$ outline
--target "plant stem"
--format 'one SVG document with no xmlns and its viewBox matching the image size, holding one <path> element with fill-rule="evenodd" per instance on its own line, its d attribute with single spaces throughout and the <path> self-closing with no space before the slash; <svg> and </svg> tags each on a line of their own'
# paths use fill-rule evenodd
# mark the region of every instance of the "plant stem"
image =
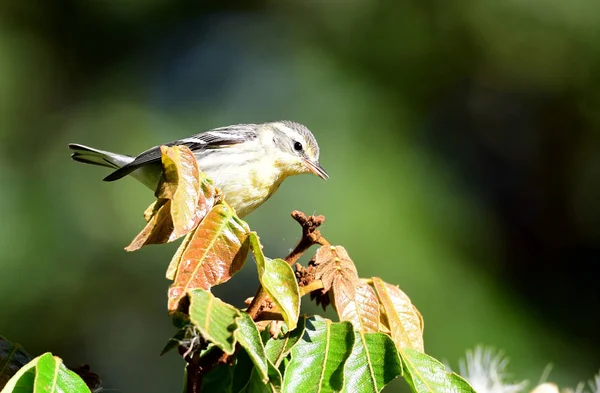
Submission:
<svg viewBox="0 0 600 393">
<path fill-rule="evenodd" d="M 202 385 L 203 373 L 202 367 L 200 367 L 200 360 L 199 353 L 193 352 L 191 361 L 187 364 L 186 369 L 187 378 L 186 385 L 186 393 L 200 393 Z"/>
<path fill-rule="evenodd" d="M 291 214 L 292 218 L 298 222 L 302 228 L 302 236 L 296 247 L 284 259 L 290 266 L 294 265 L 301 256 L 312 246 L 316 244 L 325 245 L 330 244 L 321 234 L 317 228 L 325 222 L 324 216 L 307 216 L 298 210 L 294 210 Z M 254 321 L 268 296 L 263 287 L 260 285 L 257 291 L 246 311 Z"/>
</svg>

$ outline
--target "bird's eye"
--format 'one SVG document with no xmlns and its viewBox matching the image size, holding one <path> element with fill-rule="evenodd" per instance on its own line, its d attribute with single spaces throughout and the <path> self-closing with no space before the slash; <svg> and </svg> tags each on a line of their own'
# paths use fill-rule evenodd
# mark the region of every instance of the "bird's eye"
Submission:
<svg viewBox="0 0 600 393">
<path fill-rule="evenodd" d="M 294 149 L 297 151 L 301 151 L 303 148 L 302 144 L 299 142 L 295 142 L 294 145 Z"/>
</svg>

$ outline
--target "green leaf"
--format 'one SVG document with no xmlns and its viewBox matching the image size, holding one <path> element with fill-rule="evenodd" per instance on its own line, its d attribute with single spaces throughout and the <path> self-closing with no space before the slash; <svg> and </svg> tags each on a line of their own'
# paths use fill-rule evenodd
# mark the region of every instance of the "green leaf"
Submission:
<svg viewBox="0 0 600 393">
<path fill-rule="evenodd" d="M 246 351 L 241 351 L 237 353 L 233 379 L 232 392 L 237 393 L 244 391 L 249 383 L 251 377 L 255 369 L 253 363 L 251 359 Z"/>
<path fill-rule="evenodd" d="M 190 301 L 189 313 L 191 322 L 199 329 L 203 337 L 216 345 L 227 354 L 233 354 L 235 349 L 236 340 L 233 333 L 238 327 L 236 320 L 240 315 L 240 312 L 234 307 L 222 301 L 209 292 L 201 289 L 189 291 Z"/>
<path fill-rule="evenodd" d="M 276 393 L 280 391 L 280 384 L 278 385 L 270 382 L 266 384 L 262 382 L 258 372 L 256 368 L 254 368 L 249 379 L 248 383 L 241 392 L 248 393 Z M 281 377 L 278 370 L 274 370 L 279 376 L 279 382 L 281 382 Z M 272 379 L 276 380 L 274 374 Z"/>
<path fill-rule="evenodd" d="M 447 372 L 445 366 L 434 358 L 411 348 L 405 348 L 399 352 L 404 366 L 404 377 L 409 384 L 413 392 L 422 393 L 426 392 L 443 393 L 475 393 L 474 389 L 461 377 L 455 373 L 451 373 Z"/>
<path fill-rule="evenodd" d="M 291 331 L 296 328 L 300 310 L 300 293 L 294 272 L 287 262 L 281 259 L 268 259 L 264 255 L 256 232 L 251 232 L 249 236 L 250 244 L 257 264 L 259 281 L 271 299 L 277 306 L 282 315 L 285 322 Z"/>
<path fill-rule="evenodd" d="M 267 341 L 265 349 L 268 359 L 277 367 L 279 367 L 283 359 L 290 353 L 293 348 L 301 339 L 304 333 L 306 319 L 301 317 L 298 321 L 298 326 L 292 331 L 286 334 L 281 338 L 271 338 Z"/>
<path fill-rule="evenodd" d="M 380 333 L 362 333 L 357 331 L 355 334 L 355 340 L 352 352 L 345 365 L 344 370 L 344 392 L 380 392 L 384 387 L 388 383 L 402 374 L 402 367 L 400 359 L 394 343 L 387 335 Z"/>
<path fill-rule="evenodd" d="M 174 349 L 179 347 L 186 338 L 188 332 L 188 328 L 183 328 L 179 330 L 178 330 L 176 334 L 172 337 L 169 340 L 161 352 L 160 355 L 161 356 L 169 352 Z"/>
<path fill-rule="evenodd" d="M 63 364 L 61 359 L 52 355 L 51 353 L 46 353 L 34 359 L 18 371 L 8 382 L 1 393 L 24 393 L 28 392 L 39 393 L 57 393 L 61 392 L 76 393 L 90 393 L 90 390 L 85 383 L 77 374 L 70 370 Z"/>
<path fill-rule="evenodd" d="M 286 369 L 282 391 L 291 393 L 300 392 L 304 393 L 340 391 L 343 387 L 344 365 L 351 353 L 355 339 L 355 335 L 352 324 L 348 322 L 333 323 L 332 321 L 318 317 L 307 318 L 303 337 L 293 348 L 291 352 L 291 360 Z"/>
<path fill-rule="evenodd" d="M 223 364 L 216 367 L 207 374 L 203 376 L 202 385 L 202 392 L 219 392 L 228 393 L 232 391 L 232 387 L 234 379 L 234 368 L 235 367 Z"/>
<path fill-rule="evenodd" d="M 253 391 L 264 391 L 269 392 L 274 391 L 278 391 L 281 385 L 282 377 L 277 368 L 271 363 L 267 357 L 261 336 L 254 322 L 247 313 L 240 312 L 240 317 L 237 319 L 238 327 L 234 334 L 240 344 L 246 351 L 252 360 L 255 366 L 254 371 L 250 379 L 249 388 L 254 386 Z"/>
<path fill-rule="evenodd" d="M 268 381 L 268 362 L 267 358 L 260 334 L 254 322 L 249 315 L 241 311 L 236 321 L 238 328 L 234 331 L 234 336 L 240 344 L 246 351 L 252 360 L 264 384 Z"/>
<path fill-rule="evenodd" d="M 35 381 L 35 368 L 37 364 L 39 357 L 29 362 L 15 373 L 6 384 L 0 392 L 1 393 L 32 393 Z"/>
<path fill-rule="evenodd" d="M 29 362 L 33 358 L 26 352 L 24 350 L 20 344 L 12 342 L 1 336 L 0 337 L 0 390 L 15 373 Z"/>
</svg>

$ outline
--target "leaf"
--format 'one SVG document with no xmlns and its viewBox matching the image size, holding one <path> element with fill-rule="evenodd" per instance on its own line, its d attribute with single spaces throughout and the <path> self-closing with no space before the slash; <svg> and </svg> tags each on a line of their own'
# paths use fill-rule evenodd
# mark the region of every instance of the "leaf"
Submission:
<svg viewBox="0 0 600 393">
<path fill-rule="evenodd" d="M 147 224 L 126 249 L 128 251 L 134 251 L 148 244 L 160 244 L 173 241 L 192 231 L 214 205 L 216 191 L 210 180 L 204 174 L 199 171 L 195 156 L 187 146 L 161 146 L 161 155 L 163 170 L 161 181 L 156 192 L 157 200 L 147 208 L 144 214 Z"/>
<path fill-rule="evenodd" d="M 170 338 L 165 346 L 162 350 L 160 354 L 160 356 L 161 356 L 180 346 L 184 341 L 186 338 L 188 332 L 188 328 L 180 328 L 174 336 Z"/>
<path fill-rule="evenodd" d="M 289 393 L 300 392 L 304 393 L 340 391 L 344 383 L 344 364 L 352 352 L 352 347 L 354 343 L 354 333 L 352 324 L 346 322 L 336 323 L 320 317 L 312 317 L 306 320 L 305 329 L 302 338 L 293 348 L 291 352 L 291 358 L 285 372 L 282 392 Z"/>
<path fill-rule="evenodd" d="M 174 280 L 184 251 L 188 248 L 190 242 L 193 238 L 195 231 L 192 231 L 185 236 L 182 242 L 176 251 L 169 264 L 166 273 L 166 278 L 170 280 Z"/>
<path fill-rule="evenodd" d="M 285 322 L 290 330 L 296 329 L 300 308 L 300 292 L 294 272 L 287 262 L 281 259 L 272 259 L 266 258 L 262 252 L 261 246 L 256 232 L 251 232 L 249 236 L 250 243 L 257 266 L 258 270 L 258 275 L 260 283 L 281 312 Z"/>
<path fill-rule="evenodd" d="M 321 280 L 326 291 L 332 290 L 335 308 L 341 320 L 351 322 L 360 332 L 378 332 L 380 320 L 379 304 L 375 293 L 371 287 L 360 281 L 355 266 L 343 246 L 322 246 L 316 253 L 315 262 L 317 267 L 315 278 Z"/>
<path fill-rule="evenodd" d="M 78 393 L 90 393 L 90 390 L 85 383 L 77 374 L 70 370 L 63 364 L 61 359 L 52 355 L 51 353 L 45 353 L 31 361 L 17 372 L 8 382 L 1 393 L 23 393 L 27 392 L 42 393 L 57 393 L 61 392 Z"/>
<path fill-rule="evenodd" d="M 202 381 L 202 387 L 201 391 L 208 392 L 220 392 L 225 393 L 232 392 L 232 387 L 234 379 L 234 373 L 235 367 L 224 364 L 221 364 L 213 369 L 208 373 L 203 376 Z"/>
<path fill-rule="evenodd" d="M 325 291 L 329 291 L 337 280 L 341 280 L 344 284 L 344 289 L 349 292 L 352 292 L 354 287 L 358 286 L 360 282 L 356 268 L 354 264 L 348 255 L 344 247 L 340 246 L 322 246 L 317 251 L 315 258 L 315 263 L 317 266 L 315 274 L 315 278 L 322 281 Z M 347 297 L 354 298 L 353 294 L 349 293 Z"/>
<path fill-rule="evenodd" d="M 254 322 L 249 315 L 241 311 L 236 321 L 238 328 L 234 331 L 234 336 L 240 344 L 246 351 L 252 360 L 260 376 L 263 383 L 265 383 L 269 380 L 268 373 L 268 361 L 260 334 Z"/>
<path fill-rule="evenodd" d="M 186 146 L 172 146 L 174 147 L 160 146 L 164 180 L 159 190 L 157 197 L 169 199 L 173 201 L 171 212 L 174 225 L 174 233 L 178 233 L 187 229 L 186 233 L 190 231 L 196 220 L 196 216 L 195 211 L 198 204 L 199 194 L 199 171 L 197 162 L 192 152 Z"/>
<path fill-rule="evenodd" d="M 275 380 L 275 374 L 279 375 L 278 384 L 270 382 L 266 384 L 262 382 L 256 368 L 253 369 L 249 379 L 248 384 L 240 392 L 249 393 L 276 393 L 280 391 L 281 377 L 278 370 L 271 365 L 269 369 L 273 374 L 271 380 Z"/>
<path fill-rule="evenodd" d="M 396 286 L 386 283 L 379 278 L 375 277 L 372 280 L 380 302 L 386 314 L 387 327 L 390 331 L 390 335 L 392 339 L 396 344 L 398 348 L 412 348 L 424 353 L 422 322 L 422 318 L 407 295 Z"/>
<path fill-rule="evenodd" d="M 279 367 L 283 359 L 291 352 L 293 348 L 300 340 L 304 334 L 306 318 L 300 318 L 298 321 L 298 326 L 293 330 L 285 334 L 283 338 L 270 338 L 267 342 L 265 348 L 268 359 L 277 367 Z"/>
<path fill-rule="evenodd" d="M 255 367 L 250 379 L 248 387 L 249 391 L 254 391 L 275 392 L 280 390 L 282 379 L 280 372 L 271 362 L 267 357 L 260 333 L 257 328 L 256 325 L 249 315 L 244 312 L 240 312 L 240 316 L 237 320 L 238 328 L 234 333 L 235 337 L 252 360 Z"/>
<path fill-rule="evenodd" d="M 247 224 L 236 216 L 234 210 L 225 203 L 221 202 L 215 206 L 181 245 L 176 254 L 179 259 L 178 263 L 172 261 L 169 271 L 174 270 L 173 265 L 177 265 L 174 281 L 168 291 L 168 308 L 170 312 L 176 311 L 180 301 L 188 291 L 197 288 L 207 290 L 214 286 L 227 281 L 242 267 L 249 249 L 246 241 L 249 231 Z"/>
<path fill-rule="evenodd" d="M 0 389 L 2 389 L 11 377 L 20 369 L 33 359 L 27 352 L 25 352 L 21 345 L 17 343 L 13 343 L 0 335 Z"/>
<path fill-rule="evenodd" d="M 171 239 L 171 235 L 173 231 L 173 223 L 170 213 L 171 201 L 167 199 L 156 211 L 150 218 L 147 224 L 144 228 L 125 249 L 127 251 L 135 251 L 146 245 L 153 244 L 163 244 L 175 240 L 175 238 Z"/>
<path fill-rule="evenodd" d="M 356 332 L 354 345 L 351 354 L 346 363 L 344 369 L 344 392 L 380 392 L 384 387 L 388 383 L 402 374 L 402 365 L 393 341 L 387 335 L 380 333 L 368 333 Z"/>
<path fill-rule="evenodd" d="M 201 289 L 189 291 L 190 301 L 189 313 L 191 322 L 199 329 L 203 337 L 208 341 L 213 343 L 226 353 L 230 355 L 234 353 L 236 341 L 233 333 L 238 327 L 236 320 L 240 315 L 240 311 L 234 307 L 224 302 L 217 298 L 209 292 Z"/>
<path fill-rule="evenodd" d="M 198 289 L 190 292 L 190 318 L 192 322 L 200 331 L 205 340 L 216 345 L 227 354 L 234 354 L 237 342 L 245 351 L 242 357 L 238 351 L 236 358 L 240 361 L 246 355 L 252 362 L 258 383 L 264 385 L 265 391 L 278 391 L 281 384 L 281 376 L 278 370 L 267 358 L 261 336 L 254 322 L 249 315 L 222 301 L 207 291 Z M 244 376 L 237 375 L 243 370 L 249 367 L 240 365 L 240 369 L 236 373 L 233 391 L 240 391 L 252 380 L 251 371 L 243 371 Z"/>
<path fill-rule="evenodd" d="M 205 174 L 200 172 L 195 156 L 187 146 L 182 145 L 170 147 L 161 146 L 162 162 L 167 187 L 168 194 L 160 196 L 172 200 L 171 214 L 174 226 L 173 237 L 178 238 L 190 232 L 212 207 L 214 202 L 215 190 Z"/>
<path fill-rule="evenodd" d="M 334 305 L 341 320 L 351 322 L 357 330 L 367 333 L 379 331 L 380 316 L 379 305 L 375 291 L 367 284 L 360 282 L 353 292 L 346 289 L 350 284 L 343 279 L 336 279 L 332 289 L 334 297 Z M 348 298 L 352 294 L 355 298 Z"/>
<path fill-rule="evenodd" d="M 232 388 L 231 392 L 238 393 L 246 390 L 252 376 L 255 372 L 254 364 L 246 351 L 241 351 L 236 354 L 235 365 Z M 219 392 L 217 389 L 215 392 Z"/>
<path fill-rule="evenodd" d="M 400 349 L 400 356 L 402 360 L 404 368 L 404 377 L 411 387 L 413 392 L 422 393 L 428 392 L 433 393 L 475 393 L 475 390 L 461 377 L 455 373 L 451 373 L 447 372 L 445 366 L 435 359 L 419 351 L 410 348 Z"/>
</svg>

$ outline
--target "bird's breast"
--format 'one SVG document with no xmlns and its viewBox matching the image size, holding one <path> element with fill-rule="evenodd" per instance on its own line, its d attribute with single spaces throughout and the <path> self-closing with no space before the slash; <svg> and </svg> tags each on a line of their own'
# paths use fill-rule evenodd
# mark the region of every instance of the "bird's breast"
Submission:
<svg viewBox="0 0 600 393">
<path fill-rule="evenodd" d="M 208 175 L 223 192 L 226 200 L 236 211 L 239 217 L 243 217 L 252 212 L 268 199 L 279 187 L 283 179 L 280 172 L 274 165 L 270 164 L 268 158 L 251 159 L 242 153 L 233 156 L 227 153 L 227 158 L 220 154 L 214 154 L 198 157 L 199 168 Z"/>
</svg>

